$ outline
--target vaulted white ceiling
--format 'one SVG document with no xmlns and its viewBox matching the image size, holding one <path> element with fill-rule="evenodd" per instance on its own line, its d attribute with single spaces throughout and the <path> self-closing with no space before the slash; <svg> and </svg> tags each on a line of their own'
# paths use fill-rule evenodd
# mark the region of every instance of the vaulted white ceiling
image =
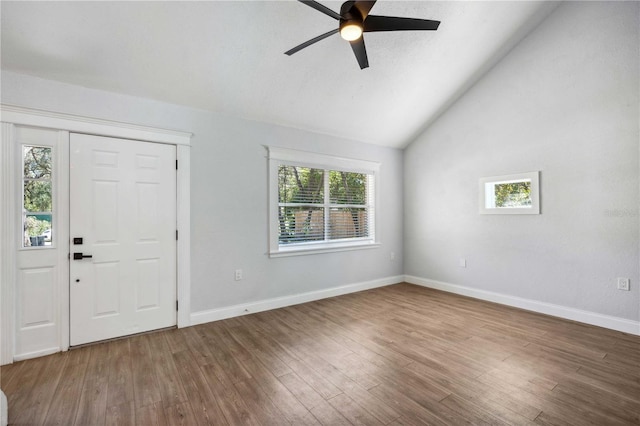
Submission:
<svg viewBox="0 0 640 426">
<path fill-rule="evenodd" d="M 438 31 L 365 33 L 370 69 L 360 70 L 348 43 L 334 35 L 289 57 L 282 52 L 338 26 L 336 21 L 297 1 L 135 2 L 1 2 L 1 64 L 3 69 L 82 86 L 164 101 L 386 146 L 403 147 L 550 13 L 556 5 L 548 2 L 406 1 L 379 0 L 371 14 L 422 18 L 442 21 Z M 320 1 L 338 12 L 341 2 Z"/>
</svg>

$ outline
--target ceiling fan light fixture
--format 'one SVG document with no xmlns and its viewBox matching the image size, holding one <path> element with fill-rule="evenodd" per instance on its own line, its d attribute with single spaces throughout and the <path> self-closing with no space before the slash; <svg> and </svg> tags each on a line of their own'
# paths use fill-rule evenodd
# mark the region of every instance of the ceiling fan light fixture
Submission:
<svg viewBox="0 0 640 426">
<path fill-rule="evenodd" d="M 436 31 L 441 21 L 404 17 L 372 15 L 369 13 L 377 0 L 348 0 L 342 3 L 339 14 L 315 0 L 297 0 L 300 2 L 338 21 L 340 26 L 311 39 L 285 52 L 289 56 L 339 32 L 343 39 L 349 42 L 361 70 L 369 66 L 363 33 L 368 32 L 406 31 L 425 30 Z"/>
<path fill-rule="evenodd" d="M 359 22 L 348 21 L 344 24 L 340 26 L 340 34 L 343 39 L 347 41 L 353 41 L 358 39 L 362 36 L 363 30 L 362 26 Z"/>
</svg>

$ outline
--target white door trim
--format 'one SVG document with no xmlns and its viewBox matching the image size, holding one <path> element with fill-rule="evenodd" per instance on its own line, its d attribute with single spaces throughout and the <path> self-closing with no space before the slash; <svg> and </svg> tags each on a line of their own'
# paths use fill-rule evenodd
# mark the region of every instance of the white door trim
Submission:
<svg viewBox="0 0 640 426">
<path fill-rule="evenodd" d="M 73 132 L 177 145 L 178 162 L 177 179 L 177 225 L 179 236 L 177 247 L 177 294 L 179 306 L 177 322 L 179 328 L 190 326 L 190 147 L 192 133 L 147 127 L 131 124 L 2 104 L 0 108 L 0 117 L 2 122 L 0 156 L 0 200 L 2 200 L 2 221 L 0 221 L 0 236 L 3 240 L 0 244 L 0 306 L 2 310 L 0 317 L 0 365 L 11 363 L 16 359 L 15 348 L 15 301 L 16 252 L 18 245 L 15 229 L 16 219 L 13 206 L 19 201 L 16 192 L 17 184 L 15 178 L 16 171 L 14 125 L 32 126 L 66 131 L 68 145 L 68 132 Z M 61 332 L 59 338 L 60 350 L 64 351 L 69 348 L 69 298 L 68 280 L 60 279 L 59 293 L 61 304 L 57 310 L 61 327 Z M 68 217 L 68 193 L 59 202 L 64 210 L 57 214 L 59 218 Z M 59 166 L 63 168 L 66 163 L 68 172 L 68 153 L 59 157 Z M 68 180 L 63 179 L 57 183 L 62 188 L 68 188 Z M 61 219 L 58 226 L 63 226 L 68 229 L 68 223 L 63 224 Z M 33 353 L 37 356 L 45 354 Z M 61 256 L 61 262 L 66 260 Z"/>
<path fill-rule="evenodd" d="M 14 125 L 2 122 L 1 126 L 0 157 L 0 200 L 2 207 L 2 211 L 0 227 L 0 305 L 1 311 L 0 320 L 1 324 L 0 331 L 0 366 L 13 361 L 15 339 L 14 292 L 14 286 L 16 274 L 16 252 L 17 244 L 14 231 L 16 220 L 14 205 L 16 205 L 16 184 L 14 176 L 15 167 L 10 167 L 15 161 Z"/>
<path fill-rule="evenodd" d="M 54 220 L 58 230 L 58 265 L 68 265 L 68 253 L 70 252 L 69 229 L 69 152 L 68 148 L 69 138 L 69 131 L 60 131 L 58 135 L 58 149 L 57 162 L 56 166 L 58 171 L 65 171 L 56 173 L 57 197 L 57 207 L 54 207 L 55 213 Z M 58 274 L 59 290 L 58 303 L 59 301 L 57 322 L 59 325 L 59 336 L 58 340 L 62 350 L 67 350 L 69 346 L 69 267 L 58 267 Z M 67 149 L 59 149 L 64 146 Z"/>
<path fill-rule="evenodd" d="M 66 130 L 71 132 L 82 133 L 160 143 L 190 146 L 190 139 L 193 133 L 141 126 L 133 124 L 60 113 L 5 104 L 0 104 L 1 122 L 53 129 Z"/>
<path fill-rule="evenodd" d="M 177 154 L 176 152 L 178 164 L 176 188 L 177 196 L 176 204 L 177 214 L 178 231 L 177 252 L 177 295 L 179 307 L 177 317 L 177 322 L 178 328 L 186 327 L 191 325 L 191 306 L 190 285 L 191 281 L 190 256 L 190 169 L 190 146 L 184 145 L 177 145 Z"/>
</svg>

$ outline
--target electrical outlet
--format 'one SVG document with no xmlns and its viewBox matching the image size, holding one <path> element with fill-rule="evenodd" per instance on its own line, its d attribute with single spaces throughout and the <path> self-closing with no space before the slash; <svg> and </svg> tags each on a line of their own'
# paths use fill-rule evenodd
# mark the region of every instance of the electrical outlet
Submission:
<svg viewBox="0 0 640 426">
<path fill-rule="evenodd" d="M 390 259 L 391 261 L 395 260 L 395 252 L 391 252 L 390 255 Z"/>
<path fill-rule="evenodd" d="M 617 278 L 617 289 L 620 290 L 629 291 L 630 289 L 630 282 L 629 278 L 628 278 L 621 277 Z"/>
<path fill-rule="evenodd" d="M 462 258 L 460 258 L 459 261 L 459 266 L 463 268 L 466 268 L 466 259 Z"/>
<path fill-rule="evenodd" d="M 243 279 L 243 273 L 242 269 L 236 269 L 235 272 L 235 280 L 238 281 Z"/>
</svg>

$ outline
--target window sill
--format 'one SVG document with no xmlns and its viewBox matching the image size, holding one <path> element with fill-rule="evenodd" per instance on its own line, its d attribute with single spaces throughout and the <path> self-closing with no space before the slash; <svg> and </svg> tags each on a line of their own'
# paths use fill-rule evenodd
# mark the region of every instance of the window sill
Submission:
<svg viewBox="0 0 640 426">
<path fill-rule="evenodd" d="M 296 256 L 317 254 L 368 249 L 372 249 L 380 247 L 382 243 L 374 242 L 358 242 L 356 243 L 342 243 L 333 245 L 331 244 L 326 244 L 310 246 L 281 247 L 278 251 L 269 252 L 269 257 L 272 258 Z"/>
</svg>

